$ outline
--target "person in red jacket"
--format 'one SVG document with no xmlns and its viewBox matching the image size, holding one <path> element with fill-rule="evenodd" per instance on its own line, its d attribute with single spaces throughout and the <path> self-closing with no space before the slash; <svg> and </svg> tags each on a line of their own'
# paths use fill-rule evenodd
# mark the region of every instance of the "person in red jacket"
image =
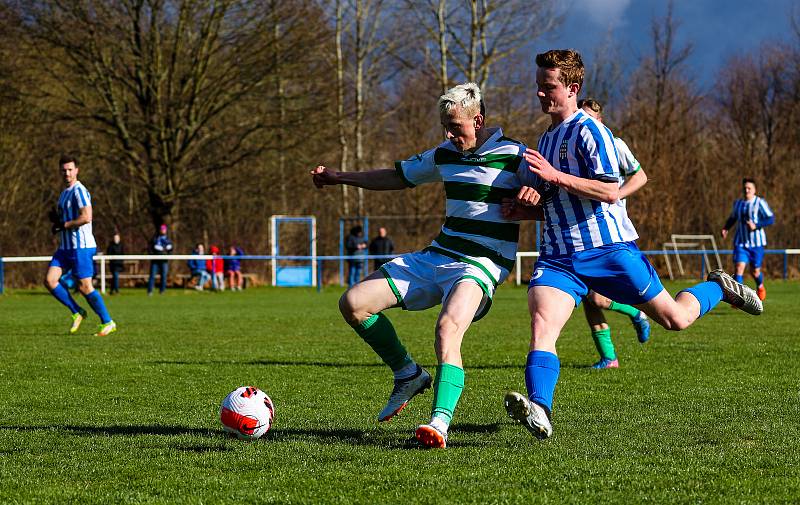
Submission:
<svg viewBox="0 0 800 505">
<path fill-rule="evenodd" d="M 206 260 L 206 269 L 211 275 L 213 289 L 223 291 L 224 289 L 224 262 L 222 258 L 217 257 L 212 260 Z M 209 251 L 213 255 L 217 255 L 221 252 L 218 247 L 212 244 Z"/>
</svg>

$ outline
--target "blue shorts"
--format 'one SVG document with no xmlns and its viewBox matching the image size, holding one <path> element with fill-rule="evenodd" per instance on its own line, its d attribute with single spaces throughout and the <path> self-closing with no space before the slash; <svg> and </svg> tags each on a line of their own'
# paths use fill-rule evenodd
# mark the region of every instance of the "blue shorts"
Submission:
<svg viewBox="0 0 800 505">
<path fill-rule="evenodd" d="M 72 270 L 74 276 L 79 279 L 90 278 L 94 277 L 94 268 L 93 257 L 96 252 L 96 248 L 85 248 L 81 249 L 72 249 L 70 250 L 58 249 L 53 256 L 49 266 L 54 267 L 58 267 L 65 271 Z"/>
<path fill-rule="evenodd" d="M 764 247 L 751 247 L 736 245 L 733 252 L 733 259 L 734 263 L 749 263 L 754 268 L 760 268 L 762 264 L 764 255 Z"/>
<path fill-rule="evenodd" d="M 633 242 L 625 242 L 606 245 L 562 256 L 540 257 L 536 264 L 528 287 L 541 286 L 554 287 L 572 296 L 577 307 L 590 289 L 617 302 L 633 305 L 643 304 L 655 297 L 664 289 L 657 274 L 650 263 Z"/>
</svg>

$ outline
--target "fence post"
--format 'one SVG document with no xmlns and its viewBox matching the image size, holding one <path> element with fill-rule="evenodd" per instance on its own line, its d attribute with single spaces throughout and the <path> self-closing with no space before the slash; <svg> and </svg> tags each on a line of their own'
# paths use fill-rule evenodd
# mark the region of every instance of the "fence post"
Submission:
<svg viewBox="0 0 800 505">
<path fill-rule="evenodd" d="M 4 264 L 3 259 L 4 258 L 0 257 L 0 295 L 4 294 Z"/>
<path fill-rule="evenodd" d="M 105 255 L 99 256 L 100 262 L 100 290 L 102 294 L 106 294 L 106 274 Z"/>
<path fill-rule="evenodd" d="M 785 281 L 788 277 L 788 255 L 786 250 L 784 250 L 783 257 L 783 278 Z"/>
</svg>

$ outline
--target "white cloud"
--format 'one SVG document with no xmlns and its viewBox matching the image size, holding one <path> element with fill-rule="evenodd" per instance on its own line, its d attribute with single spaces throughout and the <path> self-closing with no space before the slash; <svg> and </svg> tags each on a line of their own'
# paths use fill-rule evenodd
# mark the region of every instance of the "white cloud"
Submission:
<svg viewBox="0 0 800 505">
<path fill-rule="evenodd" d="M 624 19 L 624 14 L 631 3 L 631 0 L 576 0 L 573 7 L 572 12 L 579 12 L 585 15 L 591 22 L 600 27 L 605 28 L 615 28 L 623 23 Z"/>
</svg>

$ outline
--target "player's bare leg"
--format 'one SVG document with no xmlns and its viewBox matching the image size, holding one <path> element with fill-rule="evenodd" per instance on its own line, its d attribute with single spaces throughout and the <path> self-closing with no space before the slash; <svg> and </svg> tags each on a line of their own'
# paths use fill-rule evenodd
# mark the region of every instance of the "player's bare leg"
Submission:
<svg viewBox="0 0 800 505">
<path fill-rule="evenodd" d="M 507 393 L 504 402 L 507 414 L 525 427 L 537 438 L 544 439 L 552 435 L 551 414 L 553 395 L 560 369 L 560 363 L 556 354 L 556 342 L 564 325 L 569 318 L 575 306 L 575 300 L 568 294 L 558 289 L 547 286 L 535 286 L 528 290 L 528 303 L 531 316 L 531 342 L 525 372 L 527 396 L 514 392 Z"/>
<path fill-rule="evenodd" d="M 399 339 L 392 324 L 382 311 L 398 305 L 398 300 L 381 271 L 376 271 L 360 282 L 348 289 L 340 298 L 339 307 L 344 318 L 361 337 L 392 370 L 395 378 L 394 387 L 386 405 L 379 414 L 378 421 L 387 421 L 403 410 L 412 398 L 430 387 L 432 380 L 430 374 L 413 360 Z"/>
<path fill-rule="evenodd" d="M 430 423 L 419 426 L 415 433 L 417 440 L 424 446 L 435 448 L 445 448 L 448 430 L 456 406 L 464 387 L 464 373 L 461 352 L 463 337 L 476 314 L 484 297 L 484 291 L 472 281 L 463 281 L 456 284 L 448 297 L 445 301 L 437 322 L 436 331 L 435 348 L 438 364 L 434 388 L 434 399 Z"/>
</svg>

